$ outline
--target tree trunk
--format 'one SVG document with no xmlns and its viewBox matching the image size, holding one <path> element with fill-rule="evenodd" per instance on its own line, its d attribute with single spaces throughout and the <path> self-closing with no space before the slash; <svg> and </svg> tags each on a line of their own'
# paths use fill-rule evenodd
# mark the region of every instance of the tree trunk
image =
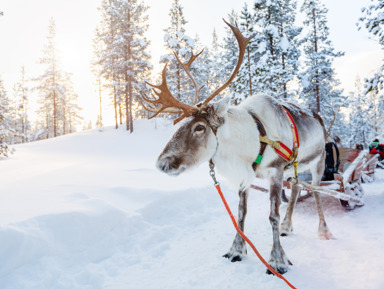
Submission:
<svg viewBox="0 0 384 289">
<path fill-rule="evenodd" d="M 130 109 L 129 104 L 129 93 L 128 76 L 127 71 L 126 69 L 125 76 L 125 80 L 126 84 L 125 89 L 125 104 L 126 122 L 126 130 L 128 131 L 130 126 L 129 109 Z"/>
<path fill-rule="evenodd" d="M 133 77 L 129 76 L 128 87 L 129 85 L 129 119 L 130 126 L 129 128 L 131 134 L 133 131 L 133 114 L 132 107 L 133 101 L 132 84 L 132 78 Z"/>
<path fill-rule="evenodd" d="M 118 129 L 118 119 L 117 104 L 117 100 L 116 89 L 114 86 L 114 105 L 115 121 L 115 128 Z"/>
<path fill-rule="evenodd" d="M 99 125 L 101 129 L 103 127 L 102 118 L 102 104 L 101 87 L 101 78 L 99 75 L 98 79 L 99 93 L 99 110 L 100 108 L 99 117 Z"/>
<path fill-rule="evenodd" d="M 250 95 L 250 96 L 253 95 L 252 86 L 252 79 L 251 70 L 250 53 L 249 46 L 247 46 L 247 50 L 248 66 L 249 81 Z"/>
<path fill-rule="evenodd" d="M 122 125 L 123 123 L 123 117 L 121 103 L 118 104 L 119 112 L 119 124 Z"/>
<path fill-rule="evenodd" d="M 316 107 L 316 112 L 319 113 L 320 113 L 320 100 L 319 81 L 319 73 L 318 69 L 316 69 L 315 76 L 315 89 Z M 316 12 L 314 7 L 312 11 L 313 19 L 314 38 L 314 50 L 316 54 L 318 51 L 317 29 L 316 18 Z M 317 68 L 317 60 L 315 64 Z"/>
</svg>

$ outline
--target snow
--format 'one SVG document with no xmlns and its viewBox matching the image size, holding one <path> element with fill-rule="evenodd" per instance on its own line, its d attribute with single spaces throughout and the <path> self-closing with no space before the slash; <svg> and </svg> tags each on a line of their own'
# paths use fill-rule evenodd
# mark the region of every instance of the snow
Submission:
<svg viewBox="0 0 384 289">
<path fill-rule="evenodd" d="M 258 288 L 273 289 L 288 288 L 281 279 L 266 274 L 263 265 L 248 247 L 248 255 L 242 262 L 232 263 L 221 257 L 230 248 L 235 232 L 210 178 L 207 164 L 178 177 L 170 177 L 155 170 L 156 158 L 175 129 L 168 120 L 135 121 L 135 132 L 131 135 L 122 129 L 107 128 L 102 132 L 94 130 L 32 143 L 17 145 L 15 154 L 0 162 L 1 189 L 0 194 L 0 283 L 2 289 L 42 289 L 157 288 Z M 335 289 L 384 288 L 382 275 L 384 248 L 382 229 L 384 221 L 384 170 L 377 170 L 376 182 L 363 185 L 365 207 L 346 212 L 333 197 L 323 197 L 326 220 L 337 240 L 325 241 L 317 239 L 318 218 L 313 197 L 298 204 L 293 219 L 294 235 L 280 239 L 285 251 L 294 265 L 285 277 L 298 288 L 314 289 L 331 288 Z M 245 232 L 267 260 L 272 242 L 269 220 L 269 195 L 252 189 L 248 202 L 249 206 Z M 231 191 L 219 175 L 223 191 L 233 211 L 237 209 L 238 193 Z M 286 211 L 286 204 L 281 205 L 281 216 Z"/>
<path fill-rule="evenodd" d="M 282 37 L 281 36 L 279 45 L 280 47 L 283 52 L 287 52 L 289 50 L 290 46 L 290 44 L 287 38 L 288 37 L 283 36 L 285 37 Z"/>
<path fill-rule="evenodd" d="M 193 39 L 191 37 L 187 36 L 183 36 L 183 40 L 185 41 L 187 45 L 193 49 L 195 45 L 195 43 Z"/>
<path fill-rule="evenodd" d="M 182 39 L 183 37 L 183 31 L 182 33 L 179 29 L 176 33 L 176 34 L 179 39 Z"/>
<path fill-rule="evenodd" d="M 274 25 L 273 24 L 269 24 L 266 28 L 265 26 L 265 31 L 269 31 L 267 32 L 273 36 L 273 37 L 278 38 L 279 36 L 278 28 Z"/>
<path fill-rule="evenodd" d="M 175 38 L 169 38 L 168 40 L 168 44 L 170 48 L 174 48 L 177 47 L 177 46 L 179 42 L 179 40 Z"/>
</svg>

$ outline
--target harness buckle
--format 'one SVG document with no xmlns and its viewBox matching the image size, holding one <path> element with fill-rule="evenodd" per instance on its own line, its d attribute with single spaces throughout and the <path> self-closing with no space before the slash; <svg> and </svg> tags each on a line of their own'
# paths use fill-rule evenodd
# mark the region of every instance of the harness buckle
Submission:
<svg viewBox="0 0 384 289">
<path fill-rule="evenodd" d="M 272 146 L 274 149 L 280 149 L 280 147 L 281 147 L 279 142 L 277 141 L 273 141 Z"/>
</svg>

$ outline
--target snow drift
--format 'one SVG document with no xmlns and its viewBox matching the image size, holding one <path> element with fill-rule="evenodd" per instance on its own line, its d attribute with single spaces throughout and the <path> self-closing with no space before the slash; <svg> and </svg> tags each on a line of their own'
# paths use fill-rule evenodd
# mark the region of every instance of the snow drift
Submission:
<svg viewBox="0 0 384 289">
<path fill-rule="evenodd" d="M 123 130 L 106 129 L 102 132 L 93 130 L 48 140 L 15 146 L 17 152 L 8 159 L 0 161 L 0 288 L 5 289 L 40 289 L 157 288 L 256 288 L 275 289 L 288 287 L 280 279 L 265 274 L 265 269 L 249 248 L 247 259 L 234 264 L 221 257 L 230 248 L 235 232 L 209 177 L 207 164 L 176 178 L 162 174 L 155 169 L 156 158 L 175 128 L 164 120 L 149 121 L 143 120 L 135 123 L 136 129 L 132 136 Z M 298 204 L 293 220 L 294 235 L 281 239 L 286 253 L 294 265 L 285 277 L 298 288 L 314 289 L 321 288 L 366 288 L 377 289 L 384 288 L 383 268 L 384 238 L 382 231 L 384 220 L 384 171 L 378 169 L 376 182 L 363 185 L 366 192 L 364 207 L 348 212 L 341 208 L 336 199 L 323 197 L 327 221 L 337 240 L 323 241 L 316 237 L 318 221 L 313 198 Z M 268 218 L 269 212 L 268 194 L 251 190 L 245 232 L 264 256 L 268 258 L 271 247 L 271 230 Z M 233 211 L 237 209 L 237 193 L 229 189 L 219 177 L 224 192 Z M 286 208 L 283 203 L 281 215 Z"/>
</svg>

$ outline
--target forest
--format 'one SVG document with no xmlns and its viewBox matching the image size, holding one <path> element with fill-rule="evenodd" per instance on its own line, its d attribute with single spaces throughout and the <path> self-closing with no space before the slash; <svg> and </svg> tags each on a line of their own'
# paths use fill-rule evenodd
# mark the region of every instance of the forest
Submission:
<svg viewBox="0 0 384 289">
<path fill-rule="evenodd" d="M 334 61 L 343 55 L 343 51 L 336 51 L 329 36 L 330 31 L 327 20 L 328 9 L 321 1 L 309 0 L 300 1 L 294 0 L 255 0 L 252 5 L 245 3 L 240 11 L 230 10 L 225 18 L 229 23 L 237 24 L 244 35 L 256 34 L 248 45 L 241 69 L 232 83 L 219 97 L 230 96 L 235 105 L 254 93 L 266 93 L 281 101 L 289 101 L 312 108 L 322 116 L 328 128 L 335 118 L 331 133 L 339 136 L 344 145 L 352 147 L 357 143 L 367 144 L 375 138 L 383 135 L 383 121 L 381 116 L 384 108 L 382 67 L 373 75 L 362 75 L 356 79 L 355 90 L 346 92 L 339 88 L 339 81 L 333 67 Z M 193 54 L 203 51 L 191 67 L 191 73 L 201 89 L 199 95 L 199 102 L 228 79 L 236 63 L 238 55 L 236 40 L 228 27 L 225 36 L 220 37 L 213 31 L 211 45 L 203 46 L 197 34 L 194 38 L 187 32 L 182 0 L 173 0 L 169 10 L 169 25 L 163 28 L 166 53 L 158 59 L 153 59 L 150 50 L 150 41 L 147 36 L 148 26 L 148 6 L 145 1 L 129 0 L 102 0 L 98 9 L 100 21 L 95 29 L 92 61 L 89 65 L 98 87 L 100 106 L 95 126 L 100 128 L 104 126 L 103 105 L 113 105 L 115 127 L 124 126 L 131 134 L 134 130 L 134 120 L 151 116 L 142 106 L 142 94 L 151 95 L 151 88 L 146 82 L 157 84 L 161 82 L 161 73 L 154 70 L 154 63 L 161 63 L 162 68 L 167 64 L 167 82 L 171 91 L 179 100 L 191 104 L 195 89 L 175 57 L 184 62 Z M 80 129 L 83 120 L 82 109 L 78 103 L 79 94 L 74 90 L 72 73 L 62 70 L 57 52 L 55 19 L 51 18 L 48 24 L 45 45 L 38 60 L 43 72 L 30 79 L 25 79 L 25 68 L 21 66 L 19 80 L 13 86 L 13 91 L 6 91 L 0 75 L 0 156 L 8 156 L 11 144 L 23 143 L 68 134 Z M 384 46 L 382 26 L 384 5 L 381 1 L 372 1 L 371 5 L 362 8 L 360 17 L 356 21 L 356 29 L 368 31 L 373 40 Z M 31 94 L 38 94 L 37 120 L 29 117 L 31 109 L 29 98 Z M 0 19 L 10 17 L 0 6 Z M 297 21 L 297 14 L 305 16 L 302 24 Z M 174 117 L 165 114 L 158 117 Z"/>
</svg>

